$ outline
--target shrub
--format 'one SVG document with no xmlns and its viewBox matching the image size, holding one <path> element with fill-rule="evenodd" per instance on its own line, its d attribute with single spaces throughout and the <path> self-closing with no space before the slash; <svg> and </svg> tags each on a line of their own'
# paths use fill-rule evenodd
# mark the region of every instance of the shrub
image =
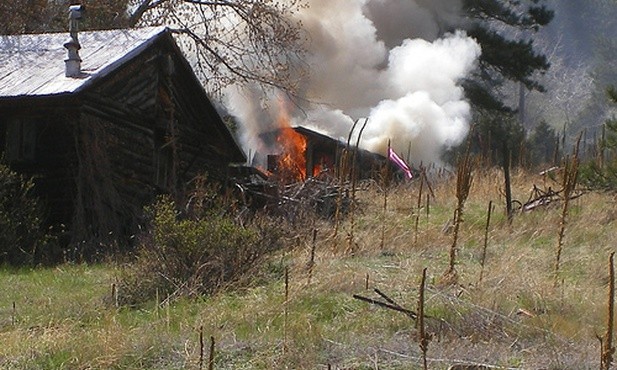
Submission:
<svg viewBox="0 0 617 370">
<path fill-rule="evenodd" d="M 176 205 L 169 197 L 163 196 L 152 206 L 146 209 L 150 221 L 146 233 L 142 235 L 136 261 L 125 270 L 119 285 L 119 299 L 122 304 L 134 305 L 153 299 L 157 294 L 162 297 L 193 296 L 213 293 L 230 284 L 240 281 L 250 271 L 256 268 L 260 261 L 271 252 L 280 248 L 282 232 L 264 219 L 255 218 L 249 227 L 235 223 L 231 216 L 213 209 L 191 217 L 182 214 L 177 210 Z"/>
<path fill-rule="evenodd" d="M 17 174 L 0 161 L 0 263 L 15 265 L 29 264 L 40 262 L 45 245 L 48 241 L 43 228 L 41 207 L 37 198 L 33 193 L 33 179 L 27 179 Z"/>
<path fill-rule="evenodd" d="M 526 143 L 531 164 L 536 166 L 541 165 L 545 165 L 553 162 L 555 157 L 556 157 L 555 152 L 557 149 L 559 137 L 553 128 L 545 121 L 541 121 L 535 128 Z"/>
<path fill-rule="evenodd" d="M 586 163 L 582 166 L 580 175 L 581 183 L 590 188 L 595 189 L 599 189 L 613 191 L 617 190 L 617 158 L 615 154 L 617 153 L 617 118 L 613 117 L 605 122 L 604 129 L 603 139 L 600 146 L 601 155 L 596 160 Z M 617 90 L 614 88 L 609 88 L 608 95 L 612 104 L 617 106 Z"/>
</svg>

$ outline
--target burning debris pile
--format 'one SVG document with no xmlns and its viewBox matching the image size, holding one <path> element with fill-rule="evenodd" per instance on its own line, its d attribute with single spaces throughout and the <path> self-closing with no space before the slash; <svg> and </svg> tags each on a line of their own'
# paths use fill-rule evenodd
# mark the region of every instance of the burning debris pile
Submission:
<svg viewBox="0 0 617 370">
<path fill-rule="evenodd" d="M 244 203 L 252 209 L 263 208 L 292 217 L 305 209 L 313 209 L 320 215 L 328 218 L 333 217 L 337 210 L 344 213 L 349 207 L 352 201 L 350 196 L 352 188 L 351 173 L 355 179 L 374 178 L 380 174 L 386 163 L 386 157 L 353 147 L 327 136 L 303 127 L 291 127 L 283 121 L 280 128 L 263 136 L 263 140 L 274 142 L 278 148 L 278 154 L 268 154 L 267 159 L 267 168 L 251 167 L 234 167 L 234 177 L 235 187 L 240 190 Z"/>
<path fill-rule="evenodd" d="M 313 164 L 315 152 L 310 138 L 300 133 L 297 129 L 289 128 L 283 128 L 277 134 L 276 140 L 282 149 L 281 153 L 268 155 L 268 165 L 266 170 L 258 167 L 233 167 L 232 172 L 234 186 L 239 190 L 242 200 L 247 207 L 254 209 L 263 209 L 291 217 L 310 209 L 327 218 L 332 218 L 338 209 L 343 213 L 348 209 L 351 201 L 349 181 L 345 181 L 336 170 L 335 158 L 340 157 L 339 147 L 332 147 L 333 152 L 325 154 Z"/>
<path fill-rule="evenodd" d="M 345 214 L 349 208 L 352 201 L 348 186 L 338 184 L 336 181 L 328 181 L 328 178 L 321 178 L 312 177 L 303 182 L 298 182 L 284 186 L 280 199 L 279 204 L 281 211 L 287 216 L 292 218 L 301 213 L 303 210 L 310 209 L 314 210 L 317 214 L 323 217 L 330 218 L 334 217 L 338 208 L 340 213 Z"/>
<path fill-rule="evenodd" d="M 388 159 L 383 156 L 357 147 L 358 141 L 352 145 L 302 126 L 292 127 L 290 118 L 282 108 L 278 116 L 276 129 L 261 134 L 259 138 L 270 152 L 266 157 L 266 168 L 258 167 L 236 167 L 234 177 L 235 186 L 241 193 L 246 206 L 254 209 L 263 208 L 292 217 L 305 209 L 312 209 L 322 216 L 330 218 L 338 211 L 345 213 L 352 201 L 350 194 L 356 180 L 382 178 Z M 392 167 L 389 176 L 406 177 Z"/>
<path fill-rule="evenodd" d="M 312 176 L 305 179 L 300 177 L 301 171 L 289 171 L 289 168 L 283 169 L 283 177 L 270 172 L 265 172 L 253 167 L 234 167 L 232 179 L 234 187 L 238 192 L 240 201 L 247 207 L 253 209 L 261 209 L 292 218 L 306 210 L 311 209 L 323 217 L 332 218 L 336 212 L 337 208 L 344 213 L 351 203 L 349 183 L 340 183 L 336 178 L 328 176 Z M 290 169 L 298 169 L 295 165 Z"/>
</svg>

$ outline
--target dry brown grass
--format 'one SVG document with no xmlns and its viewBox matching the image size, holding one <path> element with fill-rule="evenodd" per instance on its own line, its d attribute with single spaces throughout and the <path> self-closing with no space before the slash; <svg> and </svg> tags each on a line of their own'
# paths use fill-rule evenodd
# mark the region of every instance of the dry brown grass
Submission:
<svg viewBox="0 0 617 370">
<path fill-rule="evenodd" d="M 94 269 L 68 266 L 61 271 L 25 273 L 2 272 L 2 278 L 16 288 L 0 300 L 0 363 L 2 368 L 197 368 L 200 355 L 199 331 L 216 339 L 215 369 L 326 369 L 329 363 L 333 369 L 422 369 L 422 354 L 418 346 L 415 323 L 405 315 L 352 299 L 352 294 L 373 295 L 372 288 L 380 288 L 404 308 L 415 310 L 418 299 L 418 282 L 423 269 L 427 268 L 425 303 L 427 333 L 432 334 L 427 362 L 430 369 L 445 369 L 452 364 L 483 363 L 507 368 L 542 369 L 598 369 L 601 351 L 596 336 L 605 332 L 607 282 L 606 259 L 617 243 L 617 199 L 609 193 L 589 193 L 572 201 L 560 268 L 561 283 L 555 288 L 553 267 L 561 210 L 559 204 L 515 216 L 511 225 L 506 220 L 501 174 L 497 170 L 476 171 L 459 237 L 458 284 L 441 288 L 437 283 L 442 272 L 448 268 L 451 220 L 456 204 L 454 178 L 432 178 L 434 194 L 429 219 L 423 210 L 416 210 L 418 184 L 402 184 L 390 190 L 384 216 L 382 195 L 377 184 L 366 184 L 357 195 L 359 202 L 354 226 L 355 256 L 346 255 L 348 223 L 342 221 L 334 239 L 332 222 L 312 219 L 297 225 L 297 235 L 287 236 L 294 248 L 281 252 L 255 277 L 260 283 L 239 291 L 223 292 L 200 300 L 179 300 L 169 307 L 144 306 L 138 310 L 119 309 L 103 304 L 102 295 L 108 295 L 114 272 L 112 267 Z M 521 172 L 512 173 L 513 198 L 525 202 L 534 185 L 559 188 L 559 180 Z M 72 297 L 75 307 L 59 299 L 71 290 L 57 287 L 67 274 L 75 275 L 65 283 L 75 287 L 75 276 L 82 276 L 89 282 L 73 289 L 89 290 L 88 295 Z M 483 279 L 479 282 L 488 200 L 494 201 Z M 17 301 L 17 325 L 10 326 L 10 302 Z M 284 268 L 289 268 L 288 301 L 285 305 Z M 414 244 L 415 212 L 420 212 L 418 241 Z M 306 268 L 313 252 L 313 228 L 318 228 L 311 270 Z M 51 297 L 52 303 L 45 308 L 40 303 Z M 383 232 L 384 248 L 380 248 Z"/>
<path fill-rule="evenodd" d="M 599 332 L 603 318 L 603 292 L 607 277 L 600 267 L 614 244 L 614 199 L 610 194 L 590 193 L 572 202 L 571 226 L 564 238 L 565 247 L 562 262 L 562 284 L 556 289 L 553 283 L 554 246 L 558 237 L 561 208 L 557 204 L 528 213 L 515 215 L 512 225 L 507 225 L 501 176 L 499 171 L 478 172 L 469 197 L 468 215 L 461 229 L 461 260 L 458 266 L 461 276 L 458 287 L 443 290 L 433 285 L 433 296 L 428 297 L 430 313 L 430 301 L 438 302 L 434 308 L 455 326 L 431 351 L 436 357 L 468 360 L 490 358 L 498 365 L 506 363 L 545 366 L 585 367 L 598 359 L 594 333 Z M 372 201 L 378 188 L 372 187 L 358 194 L 363 211 L 357 222 L 358 251 L 368 267 L 363 271 L 346 266 L 345 272 L 329 275 L 328 288 L 341 292 L 358 291 L 362 286 L 362 275 L 369 274 L 372 286 L 390 288 L 413 303 L 415 291 L 411 289 L 424 266 L 429 266 L 429 283 L 438 281 L 437 272 L 448 267 L 449 221 L 456 206 L 455 187 L 452 178 L 434 183 L 436 196 L 430 218 L 421 215 L 419 243 L 413 244 L 414 210 L 418 190 L 414 186 L 402 185 L 390 192 L 389 200 L 390 206 L 385 220 L 378 216 L 380 203 Z M 516 171 L 512 177 L 514 199 L 526 202 L 534 186 L 559 188 L 559 180 Z M 487 203 L 492 199 L 496 205 L 488 246 L 484 282 L 478 285 Z M 384 221 L 387 226 L 384 251 L 379 250 L 380 228 Z M 333 274 L 333 268 L 328 266 L 326 274 Z M 336 254 L 325 259 L 336 258 Z"/>
</svg>

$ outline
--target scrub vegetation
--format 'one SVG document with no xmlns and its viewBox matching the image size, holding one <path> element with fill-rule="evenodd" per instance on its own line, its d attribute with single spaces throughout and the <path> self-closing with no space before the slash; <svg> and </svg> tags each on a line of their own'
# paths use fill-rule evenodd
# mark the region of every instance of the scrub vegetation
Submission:
<svg viewBox="0 0 617 370">
<path fill-rule="evenodd" d="M 568 220 L 563 235 L 557 282 L 554 268 L 563 204 L 557 200 L 528 212 L 515 209 L 510 223 L 505 211 L 502 178 L 498 170 L 475 170 L 458 233 L 455 283 L 441 281 L 442 273 L 449 268 L 457 185 L 455 173 L 440 172 L 430 177 L 434 198 L 418 207 L 419 180 L 390 187 L 384 213 L 383 192 L 375 182 L 363 183 L 356 195 L 358 204 L 353 227 L 355 246 L 353 256 L 348 249 L 349 220 L 341 220 L 336 235 L 333 221 L 321 219 L 309 212 L 291 221 L 271 215 L 256 214 L 238 224 L 237 215 L 207 212 L 198 217 L 184 215 L 163 199 L 153 206 L 153 221 L 137 254 L 127 262 L 112 261 L 94 265 L 67 263 L 53 267 L 19 268 L 5 267 L 0 270 L 0 367 L 7 369 L 51 369 L 100 368 L 131 369 L 206 368 L 221 369 L 422 369 L 425 357 L 427 369 L 445 369 L 452 365 L 479 364 L 500 368 L 595 369 L 609 360 L 607 320 L 610 283 L 609 258 L 615 248 L 617 215 L 613 193 L 590 191 L 570 201 Z M 559 189 L 562 182 L 559 173 L 538 174 L 513 170 L 511 178 L 513 199 L 525 204 L 537 189 Z M 236 264 L 253 248 L 258 248 L 248 267 Z M 420 301 L 425 316 L 420 328 L 415 324 Z M 173 275 L 182 261 L 193 273 Z M 495 206 L 487 228 L 487 206 L 491 200 Z M 214 248 L 226 258 L 216 260 L 206 248 Z M 186 254 L 161 254 L 172 248 L 185 250 Z M 390 307 L 354 298 L 359 296 L 386 304 Z M 212 225 L 221 233 L 209 236 Z"/>
</svg>

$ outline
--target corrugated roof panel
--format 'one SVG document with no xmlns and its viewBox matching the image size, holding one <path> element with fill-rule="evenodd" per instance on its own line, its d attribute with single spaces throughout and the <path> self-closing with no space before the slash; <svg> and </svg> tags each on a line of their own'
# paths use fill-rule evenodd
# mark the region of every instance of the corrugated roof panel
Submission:
<svg viewBox="0 0 617 370">
<path fill-rule="evenodd" d="M 125 61 L 131 58 L 148 46 L 155 40 L 158 35 L 165 31 L 166 27 L 151 27 L 138 29 L 79 32 L 79 40 L 82 48 L 79 52 L 82 61 L 81 68 L 84 73 L 83 78 L 75 78 L 65 77 L 64 61 L 67 57 L 67 51 L 63 45 L 69 38 L 68 33 L 43 34 L 35 35 L 0 36 L 0 97 L 42 96 L 76 92 L 89 84 L 95 79 L 105 76 Z"/>
</svg>

